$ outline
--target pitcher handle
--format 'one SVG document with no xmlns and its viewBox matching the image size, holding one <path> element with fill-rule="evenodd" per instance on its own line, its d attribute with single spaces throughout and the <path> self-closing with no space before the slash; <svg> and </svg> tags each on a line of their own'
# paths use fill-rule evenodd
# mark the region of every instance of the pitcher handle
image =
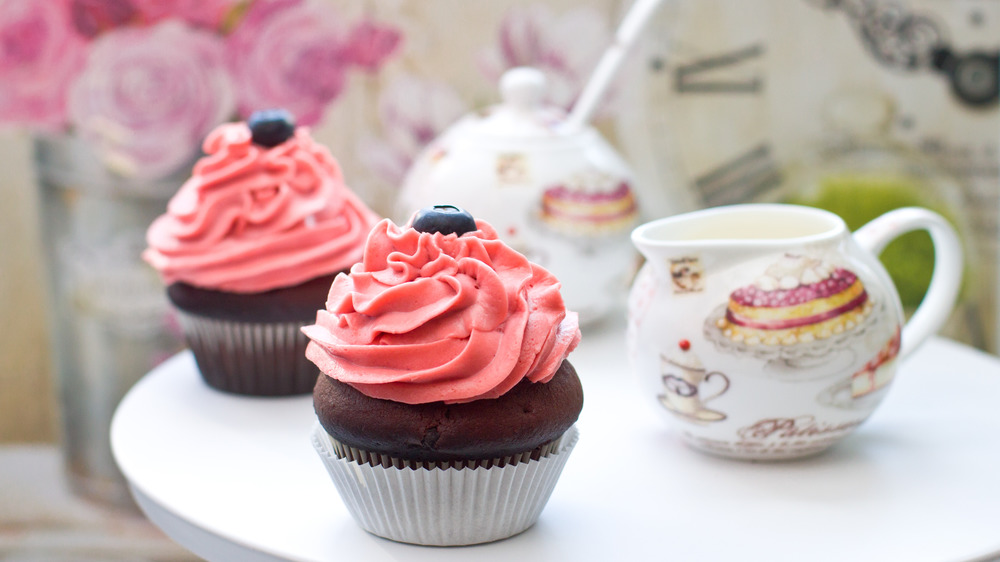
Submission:
<svg viewBox="0 0 1000 562">
<path fill-rule="evenodd" d="M 902 331 L 899 359 L 903 358 L 916 349 L 930 336 L 937 332 L 949 316 L 959 292 L 963 266 L 963 249 L 957 234 L 950 224 L 938 214 L 923 208 L 907 207 L 891 211 L 873 220 L 854 232 L 853 238 L 863 248 L 878 256 L 891 241 L 901 235 L 916 230 L 927 230 L 933 242 L 935 263 L 930 285 L 921 303 Z"/>
</svg>

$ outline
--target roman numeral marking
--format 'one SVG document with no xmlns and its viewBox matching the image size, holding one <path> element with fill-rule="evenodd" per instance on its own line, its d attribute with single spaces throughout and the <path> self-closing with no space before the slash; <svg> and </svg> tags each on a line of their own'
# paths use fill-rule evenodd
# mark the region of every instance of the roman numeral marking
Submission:
<svg viewBox="0 0 1000 562">
<path fill-rule="evenodd" d="M 734 204 L 750 201 L 761 195 L 782 181 L 782 174 L 772 155 L 770 146 L 764 142 L 730 160 L 695 178 L 694 182 L 706 206 Z"/>
<path fill-rule="evenodd" d="M 675 90 L 680 93 L 758 93 L 763 89 L 764 81 L 760 75 L 747 79 L 725 79 L 706 76 L 716 70 L 734 66 L 759 57 L 765 53 L 764 44 L 758 43 L 736 51 L 700 59 L 689 63 L 678 65 L 675 72 Z"/>
</svg>

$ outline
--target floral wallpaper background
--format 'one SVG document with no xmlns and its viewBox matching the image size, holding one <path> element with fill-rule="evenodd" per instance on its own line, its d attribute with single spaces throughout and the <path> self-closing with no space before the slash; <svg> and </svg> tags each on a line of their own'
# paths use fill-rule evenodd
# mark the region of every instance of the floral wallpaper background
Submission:
<svg viewBox="0 0 1000 562">
<path fill-rule="evenodd" d="M 402 178 L 422 147 L 462 115 L 498 102 L 497 81 L 506 68 L 532 64 L 547 73 L 552 104 L 570 106 L 611 38 L 628 0 L 0 0 L 0 347 L 0 441 L 55 441 L 57 409 L 49 360 L 39 196 L 32 164 L 32 141 L 38 134 L 65 135 L 68 130 L 87 141 L 98 159 L 116 173 L 142 180 L 188 167 L 205 133 L 219 122 L 240 117 L 261 106 L 286 106 L 336 155 L 352 188 L 375 209 L 388 215 Z M 904 51 L 909 41 L 927 38 L 892 32 L 911 16 L 929 17 L 948 37 L 954 54 L 999 56 L 1000 5 L 988 0 L 804 0 L 789 3 L 688 0 L 664 3 L 593 122 L 634 166 L 642 209 L 658 214 L 725 202 L 710 195 L 728 196 L 776 175 L 813 140 L 828 134 L 820 117 L 824 100 L 841 86 L 873 87 L 888 94 L 901 111 L 891 124 L 893 137 L 944 166 L 968 185 L 968 216 L 983 254 L 982 269 L 994 271 L 998 249 L 997 103 L 973 107 L 957 102 L 941 69 L 888 67 L 866 51 L 861 25 L 847 17 L 850 7 L 899 15 L 872 21 L 890 27 L 883 39 Z M 985 300 L 971 307 L 994 310 L 995 274 L 982 275 Z"/>
<path fill-rule="evenodd" d="M 570 107 L 611 38 L 619 10 L 617 1 L 585 2 L 494 2 L 489 5 L 452 2 L 413 2 L 379 3 L 380 12 L 393 13 L 384 19 L 396 22 L 403 39 L 399 60 L 388 63 L 379 75 L 365 77 L 332 108 L 332 117 L 353 115 L 362 134 L 357 138 L 334 138 L 334 150 L 343 164 L 363 170 L 353 187 L 369 195 L 376 206 L 386 210 L 411 163 L 423 147 L 462 115 L 498 102 L 497 84 L 504 70 L 518 66 L 532 65 L 544 71 L 549 81 L 549 103 Z M 613 113 L 611 96 L 597 119 L 607 123 Z M 457 23 L 464 21 L 477 22 L 469 27 Z M 455 49 L 458 44 L 470 47 Z"/>
<path fill-rule="evenodd" d="M 375 209 L 387 214 L 405 173 L 423 146 L 463 114 L 499 101 L 496 84 L 505 69 L 522 65 L 538 66 L 549 76 L 550 102 L 569 108 L 609 41 L 623 8 L 618 0 L 507 0 L 487 3 L 450 0 L 57 0 L 41 2 L 0 0 L 0 166 L 4 171 L 0 199 L 0 318 L 5 326 L 0 343 L 0 441 L 49 441 L 57 439 L 55 394 L 51 380 L 36 187 L 31 145 L 35 135 L 75 135 L 86 140 L 98 159 L 115 173 L 138 180 L 160 178 L 188 166 L 204 135 L 219 122 L 244 117 L 257 108 L 282 106 L 291 110 L 339 159 L 349 183 Z M 606 126 L 614 112 L 614 94 L 597 113 L 596 124 Z"/>
</svg>

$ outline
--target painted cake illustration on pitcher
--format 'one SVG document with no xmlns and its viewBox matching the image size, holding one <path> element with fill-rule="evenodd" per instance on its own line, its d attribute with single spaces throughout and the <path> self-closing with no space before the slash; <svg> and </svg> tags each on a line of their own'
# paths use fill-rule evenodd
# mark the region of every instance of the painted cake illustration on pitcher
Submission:
<svg viewBox="0 0 1000 562">
<path fill-rule="evenodd" d="M 859 410 L 870 409 L 880 398 L 893 379 L 896 371 L 896 359 L 900 351 L 901 339 L 901 327 L 897 326 L 890 337 L 867 362 L 847 377 L 837 380 L 835 384 L 825 389 L 816 398 L 820 404 L 848 410 Z"/>
<path fill-rule="evenodd" d="M 716 325 L 724 336 L 733 341 L 747 345 L 787 346 L 821 340 L 853 330 L 870 314 L 873 304 L 861 280 L 852 272 L 817 259 L 798 255 L 787 254 L 770 266 L 753 283 L 732 292 L 723 317 L 716 319 Z"/>
<path fill-rule="evenodd" d="M 631 188 L 626 180 L 594 170 L 574 174 L 566 181 L 550 187 L 544 191 L 541 202 L 540 219 L 545 226 L 558 233 L 574 236 L 599 236 L 630 229 L 638 219 L 638 207 Z"/>
<path fill-rule="evenodd" d="M 851 397 L 856 399 L 878 391 L 888 385 L 892 380 L 895 373 L 893 363 L 900 350 L 901 340 L 901 329 L 897 328 L 892 338 L 881 348 L 876 356 L 865 364 L 862 368 L 853 374 L 851 378 Z"/>
</svg>

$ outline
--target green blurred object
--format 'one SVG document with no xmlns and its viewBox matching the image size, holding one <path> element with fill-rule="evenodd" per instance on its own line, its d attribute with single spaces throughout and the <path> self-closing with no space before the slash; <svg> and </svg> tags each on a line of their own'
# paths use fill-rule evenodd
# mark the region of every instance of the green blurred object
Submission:
<svg viewBox="0 0 1000 562">
<path fill-rule="evenodd" d="M 931 189 L 916 177 L 881 173 L 844 172 L 831 174 L 818 178 L 817 187 L 812 194 L 796 194 L 789 197 L 788 202 L 822 208 L 841 216 L 852 231 L 883 214 L 897 208 L 909 206 L 921 206 L 937 212 L 954 224 L 953 213 L 944 205 L 920 194 L 932 193 Z M 904 308 L 913 309 L 919 305 L 930 283 L 934 265 L 934 248 L 930 237 L 924 230 L 906 234 L 891 242 L 880 256 L 898 291 Z"/>
<path fill-rule="evenodd" d="M 963 280 L 956 307 L 942 331 L 946 335 L 982 348 L 992 341 L 993 310 L 992 297 L 982 292 L 986 287 L 977 280 L 976 240 L 971 235 L 965 187 L 957 177 L 942 166 L 935 156 L 894 138 L 893 125 L 896 121 L 895 100 L 879 90 L 848 88 L 831 94 L 824 102 L 821 115 L 822 133 L 787 158 L 782 181 L 774 190 L 758 197 L 757 201 L 793 203 L 823 208 L 842 217 L 850 230 L 854 231 L 875 218 L 900 207 L 922 207 L 938 213 L 953 225 L 961 238 L 965 260 Z M 879 257 L 895 284 L 906 316 L 915 312 L 928 288 L 933 274 L 935 259 L 931 237 L 924 231 L 916 231 L 899 236 L 889 244 Z"/>
</svg>

